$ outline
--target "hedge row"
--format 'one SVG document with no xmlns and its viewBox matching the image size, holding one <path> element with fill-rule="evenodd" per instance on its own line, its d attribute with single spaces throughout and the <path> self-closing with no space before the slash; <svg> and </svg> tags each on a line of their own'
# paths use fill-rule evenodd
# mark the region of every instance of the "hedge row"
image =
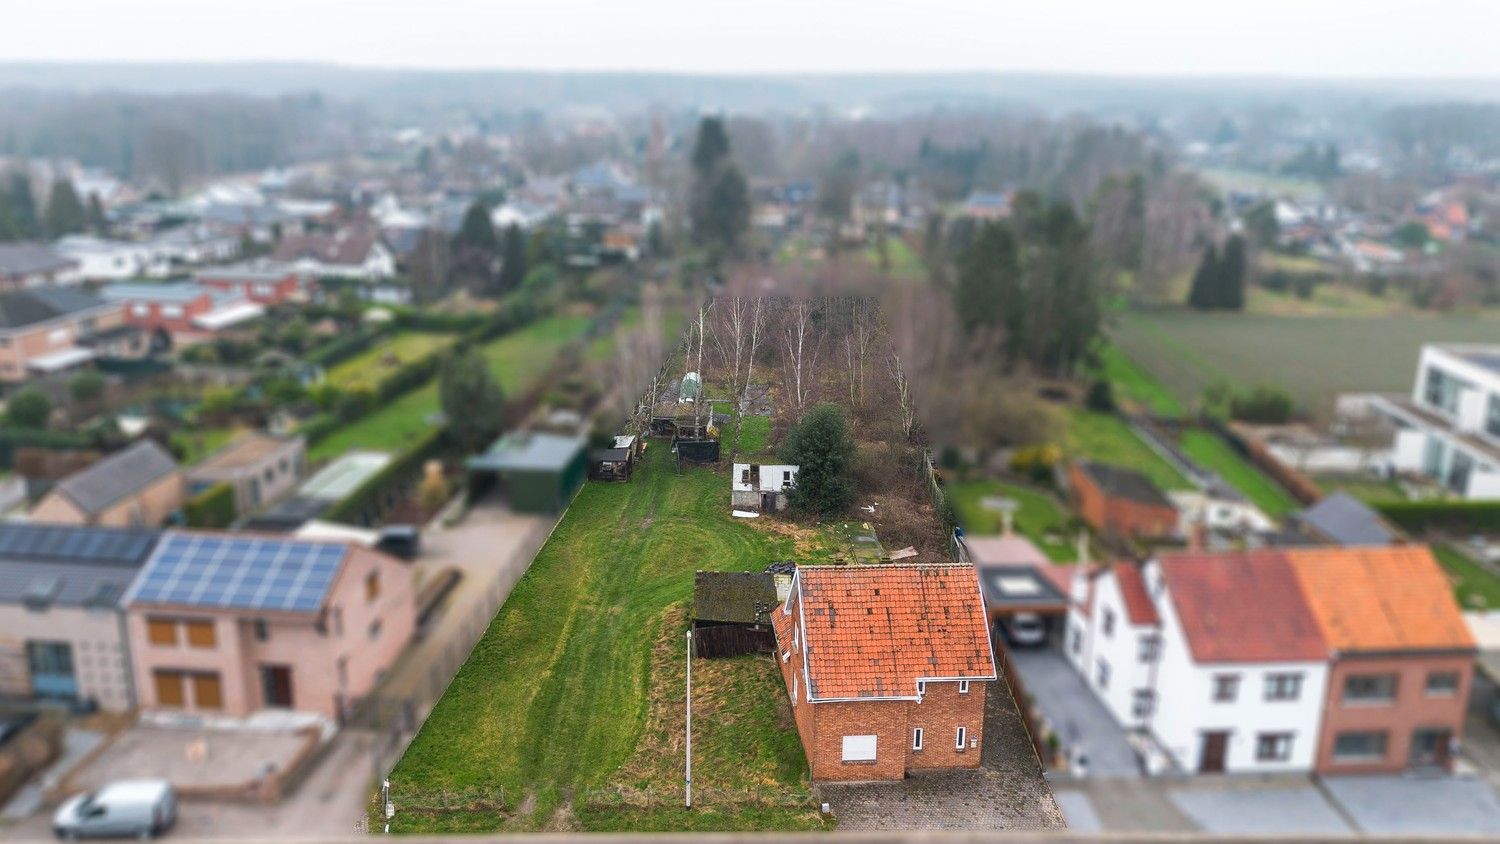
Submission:
<svg viewBox="0 0 1500 844">
<path fill-rule="evenodd" d="M 446 446 L 446 431 L 442 428 L 433 428 L 393 459 L 387 466 L 364 482 L 347 496 L 336 503 L 320 517 L 327 520 L 355 524 L 372 524 L 401 499 L 405 487 L 420 476 L 425 462 L 441 453 Z"/>
<path fill-rule="evenodd" d="M 79 433 L 52 431 L 11 427 L 2 427 L 0 431 L 0 469 L 12 469 L 15 450 L 19 448 L 33 447 L 57 450 L 81 450 L 99 447 L 105 444 L 100 438 Z"/>
<path fill-rule="evenodd" d="M 377 339 L 388 331 L 388 326 L 364 326 L 348 334 L 317 347 L 303 357 L 304 362 L 328 368 L 368 350 Z"/>
<path fill-rule="evenodd" d="M 1393 501 L 1374 504 L 1375 509 L 1390 522 L 1409 532 L 1418 534 L 1435 530 L 1455 533 L 1500 532 L 1500 501 Z"/>
<path fill-rule="evenodd" d="M 233 485 L 226 481 L 221 481 L 187 500 L 183 507 L 184 518 L 187 526 L 197 528 L 226 528 L 233 522 L 237 514 Z"/>
</svg>

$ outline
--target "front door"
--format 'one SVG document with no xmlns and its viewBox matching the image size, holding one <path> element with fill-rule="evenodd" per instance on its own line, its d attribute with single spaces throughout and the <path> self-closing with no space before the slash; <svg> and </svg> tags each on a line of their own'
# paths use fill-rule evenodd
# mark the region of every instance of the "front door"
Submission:
<svg viewBox="0 0 1500 844">
<path fill-rule="evenodd" d="M 1413 734 L 1408 762 L 1413 768 L 1434 767 L 1447 768 L 1452 734 L 1447 728 L 1418 728 Z"/>
<path fill-rule="evenodd" d="M 1224 772 L 1225 768 L 1229 735 L 1228 731 L 1203 732 L 1198 772 L 1203 774 L 1218 773 Z"/>
<path fill-rule="evenodd" d="M 261 670 L 264 704 L 269 708 L 292 708 L 293 704 L 292 678 L 290 667 L 278 665 L 263 665 Z"/>
<path fill-rule="evenodd" d="M 761 507 L 762 511 L 771 512 L 776 512 L 776 493 L 772 492 L 763 492 L 761 495 Z"/>
</svg>

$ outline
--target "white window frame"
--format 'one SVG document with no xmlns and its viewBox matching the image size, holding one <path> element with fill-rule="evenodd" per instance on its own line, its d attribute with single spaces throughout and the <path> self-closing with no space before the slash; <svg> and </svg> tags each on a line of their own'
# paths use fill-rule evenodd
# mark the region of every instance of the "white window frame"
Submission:
<svg viewBox="0 0 1500 844">
<path fill-rule="evenodd" d="M 958 693 L 962 695 L 968 694 L 970 690 L 970 680 L 960 680 L 958 683 Z"/>
<path fill-rule="evenodd" d="M 917 693 L 919 697 L 925 695 L 926 689 L 926 681 L 922 680 L 917 680 Z"/>
<path fill-rule="evenodd" d="M 877 762 L 878 750 L 878 737 L 872 733 L 867 735 L 847 735 L 842 737 L 841 756 L 841 762 Z"/>
<path fill-rule="evenodd" d="M 800 679 L 794 672 L 793 676 L 794 682 L 792 693 L 792 704 L 795 706 L 798 702 L 800 690 Z"/>
<path fill-rule="evenodd" d="M 913 751 L 920 751 L 923 749 L 924 729 L 920 727 L 916 727 L 913 731 L 912 747 Z"/>
<path fill-rule="evenodd" d="M 955 750 L 967 750 L 968 740 L 967 726 L 957 726 L 955 734 Z"/>
</svg>

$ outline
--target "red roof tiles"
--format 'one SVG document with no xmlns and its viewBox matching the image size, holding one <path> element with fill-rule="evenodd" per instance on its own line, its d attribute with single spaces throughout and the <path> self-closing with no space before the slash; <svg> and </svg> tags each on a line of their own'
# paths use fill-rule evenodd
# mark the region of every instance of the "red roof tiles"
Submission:
<svg viewBox="0 0 1500 844">
<path fill-rule="evenodd" d="M 1194 661 L 1202 663 L 1227 662 L 1316 661 L 1327 659 L 1329 652 L 1299 582 L 1282 551 L 1268 550 L 1230 553 L 1189 553 L 1162 555 L 1158 561 Z"/>
<path fill-rule="evenodd" d="M 1160 624 L 1160 619 L 1155 605 L 1147 591 L 1140 568 L 1132 563 L 1117 563 L 1112 567 L 1130 623 L 1137 626 L 1147 625 L 1155 626 Z"/>
<path fill-rule="evenodd" d="M 964 565 L 868 565 L 864 566 L 811 566 L 798 568 L 796 596 L 802 627 L 811 697 L 821 699 L 914 697 L 918 679 L 955 678 L 993 679 L 997 676 L 989 641 L 986 616 L 975 567 Z"/>
</svg>

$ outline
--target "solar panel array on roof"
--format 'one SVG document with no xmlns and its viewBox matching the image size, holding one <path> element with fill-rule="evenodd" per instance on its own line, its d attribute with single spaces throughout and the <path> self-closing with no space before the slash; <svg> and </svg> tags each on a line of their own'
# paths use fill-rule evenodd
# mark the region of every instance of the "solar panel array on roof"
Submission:
<svg viewBox="0 0 1500 844">
<path fill-rule="evenodd" d="M 136 564 L 146 556 L 157 537 L 157 531 L 133 530 L 11 523 L 0 525 L 0 559 L 33 561 L 46 560 L 63 560 L 74 562 Z"/>
<path fill-rule="evenodd" d="M 272 538 L 255 538 L 168 532 L 159 545 L 132 589 L 127 603 L 142 602 L 224 608 L 296 612 L 318 611 L 347 551 L 346 545 Z"/>
</svg>

